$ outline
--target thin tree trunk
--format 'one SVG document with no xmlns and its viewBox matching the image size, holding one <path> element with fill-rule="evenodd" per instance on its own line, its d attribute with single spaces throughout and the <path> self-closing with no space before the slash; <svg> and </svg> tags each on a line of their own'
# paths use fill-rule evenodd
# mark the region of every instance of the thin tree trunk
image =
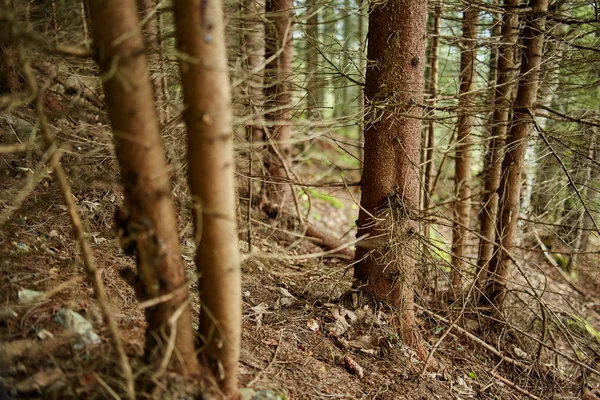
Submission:
<svg viewBox="0 0 600 400">
<path fill-rule="evenodd" d="M 479 246 L 478 269 L 486 270 L 494 252 L 494 243 L 496 239 L 495 225 L 498 211 L 498 189 L 500 181 L 502 161 L 512 97 L 513 81 L 515 79 L 514 64 L 515 51 L 518 34 L 518 16 L 514 11 L 520 4 L 520 0 L 504 0 L 505 9 L 502 22 L 501 35 L 501 43 L 498 54 L 497 65 L 497 81 L 496 81 L 490 143 L 487 151 L 486 170 L 482 208 L 480 212 L 480 241 Z M 477 273 L 480 278 L 485 278 L 485 272 Z"/>
<path fill-rule="evenodd" d="M 367 60 L 364 52 L 367 38 L 366 37 L 365 20 L 367 19 L 365 11 L 368 11 L 368 5 L 366 5 L 366 0 L 357 0 L 359 11 L 358 16 L 359 20 L 358 29 L 359 45 L 360 49 L 359 54 L 360 59 L 359 61 L 359 65 L 361 76 L 365 76 L 366 71 Z M 358 120 L 359 128 L 359 153 L 358 157 L 360 162 L 359 171 L 362 175 L 362 171 L 364 156 L 364 117 L 365 109 L 364 86 L 359 87 L 359 122 Z"/>
<path fill-rule="evenodd" d="M 323 105 L 320 103 L 322 86 L 318 74 L 318 70 L 320 59 L 320 55 L 318 50 L 319 42 L 319 9 L 321 6 L 317 0 L 307 0 L 307 12 L 308 16 L 306 28 L 306 66 L 307 79 L 306 88 L 307 93 L 306 104 L 308 116 L 309 119 L 318 120 L 321 118 L 319 107 Z"/>
<path fill-rule="evenodd" d="M 436 0 L 432 6 L 431 21 L 432 28 L 430 38 L 428 80 L 428 90 L 430 98 L 429 104 L 432 110 L 435 110 L 438 85 L 439 53 L 441 9 L 442 5 L 440 0 Z M 435 130 L 434 111 L 432 111 L 427 127 L 424 143 L 425 150 L 423 157 L 424 172 L 423 199 L 422 203 L 424 211 L 429 209 L 432 205 L 432 182 L 434 161 L 433 156 L 435 144 Z M 430 223 L 424 223 L 424 234 L 425 238 L 430 238 Z M 423 247 L 428 248 L 427 242 L 425 242 Z"/>
<path fill-rule="evenodd" d="M 463 10 L 462 45 L 460 67 L 461 65 L 459 95 L 459 112 L 457 124 L 457 136 L 455 158 L 455 196 L 452 253 L 452 285 L 457 293 L 461 291 L 462 275 L 467 267 L 466 259 L 468 247 L 468 235 L 470 227 L 471 195 L 471 154 L 473 143 L 472 133 L 474 120 L 475 82 L 476 75 L 477 27 L 479 16 L 479 8 L 474 5 L 466 5 L 467 9 Z"/>
<path fill-rule="evenodd" d="M 589 229 L 593 227 L 591 219 L 586 210 L 585 205 L 581 204 L 579 213 L 577 220 L 577 226 L 573 248 L 573 252 L 566 267 L 567 272 L 572 273 L 576 272 L 580 253 L 586 252 L 589 238 Z M 590 194 L 594 192 L 590 187 L 597 173 L 593 166 L 594 162 L 591 160 L 596 160 L 597 146 L 595 133 L 590 129 L 583 128 L 582 130 L 588 141 L 588 158 L 584 160 L 585 169 L 584 178 L 580 189 L 573 190 L 579 190 L 582 198 L 588 200 L 588 204 L 593 204 L 590 198 Z"/>
<path fill-rule="evenodd" d="M 265 5 L 264 0 L 245 0 L 244 6 L 245 14 L 243 21 L 243 48 L 245 52 L 247 69 L 249 75 L 248 82 L 248 98 L 247 102 L 249 115 L 253 116 L 253 120 L 261 117 L 264 104 L 264 95 L 263 91 L 264 79 L 264 69 L 261 67 L 265 59 L 265 36 L 264 25 L 262 21 L 262 17 Z M 254 123 L 247 126 L 247 136 L 250 142 L 260 142 L 264 141 L 263 128 L 260 124 Z"/>
<path fill-rule="evenodd" d="M 101 73 L 108 111 L 114 134 L 115 146 L 125 190 L 125 209 L 121 220 L 137 249 L 138 257 L 137 279 L 144 287 L 137 293 L 145 301 L 163 296 L 167 298 L 154 306 L 146 308 L 146 316 L 148 327 L 146 334 L 146 354 L 151 362 L 162 362 L 170 335 L 175 335 L 175 351 L 171 358 L 171 364 L 177 372 L 186 375 L 199 374 L 199 365 L 195 353 L 191 315 L 188 302 L 187 281 L 182 261 L 176 214 L 171 195 L 170 176 L 152 97 L 152 90 L 139 23 L 135 0 L 88 0 L 92 25 L 93 37 Z M 172 324 L 170 319 L 180 315 Z"/>
<path fill-rule="evenodd" d="M 195 235 L 197 247 L 196 262 L 199 278 L 198 283 L 202 305 L 200 320 L 200 333 L 206 347 L 205 354 L 224 393 L 233 397 L 237 392 L 237 367 L 240 351 L 241 329 L 241 277 L 235 208 L 235 194 L 232 115 L 224 31 L 222 4 L 219 0 L 213 0 L 207 3 L 203 0 L 174 0 L 174 8 L 176 31 L 179 50 L 187 57 L 179 58 L 186 109 L 184 115 L 188 132 L 188 163 L 192 196 L 194 200 Z"/>
<path fill-rule="evenodd" d="M 265 51 L 266 60 L 272 58 L 265 70 L 265 97 L 266 109 L 265 118 L 268 124 L 265 128 L 265 140 L 268 144 L 268 150 L 264 163 L 271 182 L 264 182 L 261 201 L 261 209 L 271 218 L 276 218 L 280 210 L 289 200 L 291 196 L 291 191 L 287 183 L 281 183 L 286 176 L 285 168 L 291 161 L 291 146 L 290 141 L 292 132 L 291 119 L 293 56 L 292 38 L 293 34 L 293 0 L 266 0 Z"/>
<path fill-rule="evenodd" d="M 148 49 L 148 59 L 150 66 L 152 86 L 154 94 L 155 104 L 158 114 L 160 122 L 164 124 L 163 100 L 164 96 L 163 91 L 162 79 L 160 46 L 159 41 L 158 19 L 155 10 L 157 6 L 156 0 L 138 0 L 138 7 L 141 11 L 141 19 L 148 19 L 143 27 L 143 33 L 145 42 Z"/>
<path fill-rule="evenodd" d="M 351 22 L 350 7 L 350 0 L 344 0 L 342 14 L 343 29 L 342 32 L 343 36 L 342 40 L 343 46 L 343 51 L 340 66 L 340 70 L 345 73 L 347 72 L 350 58 L 349 56 L 350 46 L 350 26 Z M 350 109 L 350 88 L 348 80 L 343 76 L 340 82 L 341 87 L 340 94 L 340 100 L 335 102 L 339 107 L 338 117 L 345 117 L 349 115 Z"/>
<path fill-rule="evenodd" d="M 517 95 L 514 106 L 511 127 L 507 137 L 506 151 L 502 165 L 502 172 L 499 190 L 499 205 L 497 227 L 499 246 L 496 246 L 489 267 L 489 278 L 484 291 L 483 301 L 491 303 L 500 309 L 505 298 L 506 292 L 506 284 L 512 261 L 511 257 L 516 244 L 518 218 L 520 210 L 520 201 L 521 179 L 528 137 L 530 133 L 533 116 L 535 112 L 536 99 L 539 82 L 539 75 L 542 58 L 545 15 L 548 9 L 548 0 L 531 0 L 529 4 L 532 11 L 524 17 L 526 24 L 523 33 L 523 41 L 524 47 Z"/>
<path fill-rule="evenodd" d="M 417 327 L 414 306 L 414 293 L 418 224 L 419 198 L 419 162 L 421 146 L 421 108 L 413 106 L 423 101 L 425 43 L 427 3 L 418 0 L 392 1 L 371 4 L 369 20 L 368 64 L 364 97 L 374 122 L 368 123 L 365 133 L 364 166 L 361 183 L 362 193 L 358 224 L 358 237 L 368 234 L 370 238 L 358 245 L 354 273 L 356 286 L 366 285 L 363 289 L 380 300 L 384 300 L 399 308 L 399 331 L 405 344 L 416 349 L 421 358 L 425 356 Z"/>
</svg>

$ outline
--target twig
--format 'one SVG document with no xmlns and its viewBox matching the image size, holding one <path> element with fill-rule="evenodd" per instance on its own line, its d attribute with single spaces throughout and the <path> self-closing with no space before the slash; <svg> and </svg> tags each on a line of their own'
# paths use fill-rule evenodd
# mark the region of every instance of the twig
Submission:
<svg viewBox="0 0 600 400">
<path fill-rule="evenodd" d="M 273 365 L 277 357 L 279 348 L 280 348 L 283 334 L 283 333 L 285 329 L 284 327 L 280 332 L 280 336 L 273 356 L 271 360 L 268 365 L 257 374 L 247 385 L 247 387 L 251 387 L 262 375 L 264 373 Z"/>
<path fill-rule="evenodd" d="M 49 165 L 54 171 L 60 190 L 71 220 L 83 258 L 83 263 L 89 280 L 93 287 L 98 302 L 120 359 L 121 367 L 126 383 L 126 390 L 128 398 L 132 400 L 136 399 L 133 375 L 129 361 L 125 352 L 120 333 L 111 312 L 99 271 L 96 267 L 91 249 L 86 239 L 80 216 L 76 206 L 66 174 L 60 162 L 60 154 L 57 150 L 50 153 Z M 54 137 L 49 128 L 44 110 L 42 94 L 38 87 L 37 80 L 30 64 L 30 60 L 25 57 L 23 45 L 19 43 L 17 49 L 22 68 L 22 73 L 32 95 L 32 104 L 35 108 L 40 128 L 44 136 L 47 148 L 51 150 L 55 145 Z"/>
<path fill-rule="evenodd" d="M 121 400 L 121 398 L 97 373 L 93 373 L 93 375 L 101 386 L 116 400 Z"/>
<path fill-rule="evenodd" d="M 471 333 L 457 325 L 456 324 L 452 325 L 450 321 L 443 317 L 433 312 L 428 310 L 422 306 L 416 305 L 418 309 L 428 315 L 449 325 L 453 329 L 462 335 L 473 341 L 486 349 L 500 358 L 504 361 L 522 369 L 527 369 L 529 366 L 504 354 L 483 340 Z"/>
<path fill-rule="evenodd" d="M 171 329 L 169 338 L 165 352 L 159 368 L 158 375 L 161 375 L 165 373 L 169 365 L 171 357 L 175 348 L 176 339 L 177 335 L 177 322 L 182 314 L 186 309 L 189 305 L 189 299 L 188 299 L 182 303 L 169 318 L 168 323 Z M 187 291 L 187 286 L 184 286 L 186 289 Z"/>
<path fill-rule="evenodd" d="M 510 387 L 514 390 L 523 395 L 528 397 L 533 400 L 541 400 L 540 398 L 536 396 L 522 388 L 505 378 L 495 372 L 491 370 L 489 372 L 497 379 L 504 384 Z"/>
<path fill-rule="evenodd" d="M 28 151 L 31 147 L 28 143 L 21 143 L 23 144 L 2 145 L 0 145 L 0 154 L 20 153 Z"/>
</svg>

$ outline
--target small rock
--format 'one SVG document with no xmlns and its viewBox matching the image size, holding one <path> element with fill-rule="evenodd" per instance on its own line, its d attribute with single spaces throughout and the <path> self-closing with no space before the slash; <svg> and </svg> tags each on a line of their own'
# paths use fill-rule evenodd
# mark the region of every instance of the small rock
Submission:
<svg viewBox="0 0 600 400">
<path fill-rule="evenodd" d="M 79 314 L 69 309 L 60 309 L 57 314 L 56 319 L 63 327 L 71 331 L 80 335 L 80 340 L 72 346 L 75 349 L 81 349 L 89 345 L 101 344 L 101 339 L 93 330 L 93 326 L 89 321 Z"/>
<path fill-rule="evenodd" d="M 18 291 L 18 302 L 21 304 L 29 304 L 33 303 L 42 299 L 43 295 L 43 293 L 36 291 L 27 289 L 23 289 Z"/>
</svg>

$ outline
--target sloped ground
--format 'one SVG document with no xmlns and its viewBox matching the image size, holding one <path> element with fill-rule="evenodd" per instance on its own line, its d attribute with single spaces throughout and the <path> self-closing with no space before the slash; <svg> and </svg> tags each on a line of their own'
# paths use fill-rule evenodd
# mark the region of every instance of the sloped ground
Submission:
<svg viewBox="0 0 600 400">
<path fill-rule="evenodd" d="M 243 262 L 243 338 L 240 371 L 241 387 L 265 389 L 288 399 L 410 399 L 525 398 L 581 398 L 581 389 L 597 382 L 595 361 L 598 357 L 597 270 L 583 266 L 579 279 L 587 298 L 573 290 L 533 247 L 521 253 L 527 278 L 543 297 L 551 316 L 541 317 L 539 304 L 522 275 L 515 274 L 512 285 L 515 290 L 508 305 L 508 325 L 495 329 L 477 308 L 443 304 L 428 290 L 422 290 L 419 302 L 427 310 L 454 320 L 462 315 L 455 328 L 445 335 L 447 324 L 422 310 L 419 314 L 426 349 L 436 348 L 433 366 L 424 372 L 423 365 L 397 338 L 392 313 L 382 304 L 371 304 L 354 309 L 346 297 L 351 285 L 351 267 L 337 259 L 322 257 L 320 249 L 306 241 L 287 242 L 260 214 L 252 213 L 253 252 Z M 0 255 L 0 398 L 116 398 L 124 393 L 116 357 L 90 285 L 84 279 L 82 267 L 65 208 L 51 173 L 46 170 L 42 154 L 37 150 L 28 156 L 0 155 Z M 136 372 L 145 373 L 139 359 L 142 353 L 144 320 L 132 291 L 119 276 L 118 270 L 133 266 L 133 260 L 122 253 L 114 239 L 113 212 L 121 197 L 113 169 L 108 127 L 101 124 L 70 123 L 63 120 L 54 124 L 63 148 L 67 150 L 62 160 L 69 172 L 74 191 L 113 310 Z M 330 189 L 337 201 L 312 193 L 311 220 L 333 236 L 350 238 L 359 193 Z M 138 393 L 140 398 L 189 398 L 200 390 L 210 394 L 210 381 L 203 386 L 164 375 L 156 379 L 152 388 Z M 175 165 L 175 198 L 182 211 L 180 220 L 185 257 L 194 294 L 193 252 L 183 173 Z M 102 343 L 74 348 L 79 340 L 59 323 L 57 316 L 61 309 L 74 310 L 91 322 Z M 15 125 L 27 123 L 27 114 L 13 114 L 0 120 L 0 143 L 27 139 L 15 131 Z M 181 130 L 172 126 L 165 132 L 172 160 L 181 152 Z M 24 288 L 48 294 L 46 298 L 22 305 L 18 295 Z M 247 254 L 245 208 L 244 201 L 240 201 L 240 249 Z M 467 330 L 503 354 L 499 357 L 465 335 Z M 549 347 L 542 350 L 541 362 L 534 363 L 543 331 Z M 303 165 L 302 176 L 318 175 L 320 165 Z M 567 355 L 580 364 L 555 356 L 553 348 Z M 445 290 L 443 275 L 438 290 Z M 199 304 L 193 293 L 195 312 Z"/>
</svg>

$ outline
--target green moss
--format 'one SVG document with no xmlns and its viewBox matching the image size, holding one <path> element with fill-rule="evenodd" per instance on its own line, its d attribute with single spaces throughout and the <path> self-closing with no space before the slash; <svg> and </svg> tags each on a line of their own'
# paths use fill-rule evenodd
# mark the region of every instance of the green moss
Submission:
<svg viewBox="0 0 600 400">
<path fill-rule="evenodd" d="M 310 188 L 306 190 L 311 196 L 318 199 L 323 200 L 329 203 L 334 207 L 340 209 L 344 208 L 344 206 L 343 202 L 336 198 L 327 194 L 326 194 Z"/>
</svg>

